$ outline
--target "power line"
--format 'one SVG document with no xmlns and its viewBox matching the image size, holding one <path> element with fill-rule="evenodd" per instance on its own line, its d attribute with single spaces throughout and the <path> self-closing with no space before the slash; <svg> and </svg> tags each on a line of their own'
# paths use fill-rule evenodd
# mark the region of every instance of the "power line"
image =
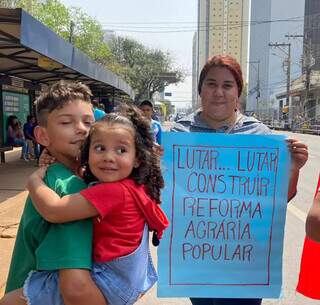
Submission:
<svg viewBox="0 0 320 305">
<path fill-rule="evenodd" d="M 166 23 L 168 26 L 130 26 L 130 24 L 151 24 L 149 23 L 101 23 L 102 26 L 108 26 L 112 30 L 122 32 L 145 33 L 167 33 L 190 32 L 198 31 L 200 32 L 204 31 L 217 29 L 222 28 L 226 28 L 233 29 L 257 25 L 261 24 L 283 22 L 301 22 L 305 19 L 302 17 L 294 17 L 286 19 L 269 20 L 259 21 L 238 21 L 225 23 L 217 22 L 211 22 L 202 24 L 194 23 L 194 27 L 186 26 L 171 26 L 170 23 Z M 145 30 L 149 28 L 151 30 Z M 151 23 L 154 24 L 159 24 L 157 23 Z"/>
<path fill-rule="evenodd" d="M 197 21 L 193 22 L 180 22 L 182 21 L 175 22 L 162 21 L 158 22 L 100 22 L 100 24 L 124 24 L 128 25 L 135 24 L 189 24 L 193 24 L 198 25 L 199 23 L 202 24 L 222 24 L 219 21 L 201 22 L 198 23 Z M 304 16 L 295 16 L 297 17 L 292 17 L 285 19 L 262 20 L 251 20 L 250 23 L 263 23 L 278 22 L 297 21 L 302 21 L 304 20 Z M 249 21 L 240 21 L 240 23 L 249 23 Z"/>
</svg>

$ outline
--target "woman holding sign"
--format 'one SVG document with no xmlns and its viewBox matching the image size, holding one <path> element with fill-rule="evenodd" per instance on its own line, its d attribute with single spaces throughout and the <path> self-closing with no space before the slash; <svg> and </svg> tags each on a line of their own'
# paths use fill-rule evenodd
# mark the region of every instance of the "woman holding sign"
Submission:
<svg viewBox="0 0 320 305">
<path fill-rule="evenodd" d="M 249 134 L 264 135 L 271 134 L 270 129 L 261 122 L 254 118 L 243 115 L 239 110 L 239 98 L 241 95 L 243 87 L 243 78 L 241 68 L 239 64 L 233 57 L 226 55 L 218 55 L 213 57 L 209 58 L 202 70 L 199 78 L 198 91 L 201 98 L 201 110 L 196 112 L 185 118 L 179 119 L 171 131 L 197 132 L 207 132 L 231 134 Z M 297 183 L 300 169 L 306 163 L 308 156 L 308 151 L 306 145 L 291 138 L 288 142 L 292 159 L 291 172 L 288 193 L 288 200 L 295 196 Z M 234 298 L 230 299 L 222 298 L 191 298 L 192 305 L 259 305 L 263 301 L 260 299 L 246 299 Z"/>
</svg>

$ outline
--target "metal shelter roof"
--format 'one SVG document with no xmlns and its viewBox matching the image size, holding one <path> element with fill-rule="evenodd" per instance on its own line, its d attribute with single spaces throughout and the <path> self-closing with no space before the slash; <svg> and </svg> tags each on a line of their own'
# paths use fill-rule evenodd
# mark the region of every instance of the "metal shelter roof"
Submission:
<svg viewBox="0 0 320 305">
<path fill-rule="evenodd" d="M 8 9 L 0 8 L 0 76 L 4 77 L 9 76 L 20 78 L 29 82 L 33 85 L 50 84 L 62 79 L 80 81 L 89 85 L 95 96 L 128 96 L 134 99 L 134 93 L 131 87 L 125 82 L 113 73 L 94 62 L 78 49 L 60 37 L 43 24 L 21 9 Z"/>
</svg>

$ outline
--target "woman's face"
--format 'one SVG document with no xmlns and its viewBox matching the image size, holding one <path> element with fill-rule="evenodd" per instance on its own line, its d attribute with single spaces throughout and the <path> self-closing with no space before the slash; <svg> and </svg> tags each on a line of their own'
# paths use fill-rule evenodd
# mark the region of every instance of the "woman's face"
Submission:
<svg viewBox="0 0 320 305">
<path fill-rule="evenodd" d="M 235 115 L 235 111 L 238 107 L 238 87 L 235 79 L 233 75 L 227 68 L 221 67 L 212 67 L 208 72 L 203 82 L 201 89 L 201 94 L 200 94 L 202 106 L 202 114 L 204 119 L 209 123 L 217 123 L 228 120 L 232 119 Z"/>
<path fill-rule="evenodd" d="M 17 118 L 13 118 L 12 121 L 13 126 L 14 126 L 18 123 L 18 119 Z"/>
</svg>

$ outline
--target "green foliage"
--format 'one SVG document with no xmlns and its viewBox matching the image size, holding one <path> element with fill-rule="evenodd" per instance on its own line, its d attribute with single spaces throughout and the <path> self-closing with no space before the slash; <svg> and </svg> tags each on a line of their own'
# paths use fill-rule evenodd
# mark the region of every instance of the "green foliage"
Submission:
<svg viewBox="0 0 320 305">
<path fill-rule="evenodd" d="M 85 53 L 91 58 L 95 61 L 101 64 L 106 65 L 112 60 L 112 54 L 108 46 L 104 43 L 102 43 L 104 34 L 103 31 L 102 26 L 93 18 L 81 11 L 81 9 L 73 7 L 70 11 L 71 18 L 74 23 L 74 32 L 72 36 L 72 41 L 74 45 Z"/>
<path fill-rule="evenodd" d="M 60 36 L 64 38 L 64 39 L 68 39 L 69 35 L 70 23 L 70 15 L 68 10 L 62 3 L 57 0 L 49 0 L 45 1 L 33 0 L 17 0 L 16 6 L 24 9 L 34 17 L 43 23 Z"/>
<path fill-rule="evenodd" d="M 78 48 L 86 54 L 93 60 L 105 66 L 111 66 L 115 71 L 117 68 L 116 60 L 114 59 L 109 47 L 103 42 L 103 30 L 101 25 L 93 18 L 89 16 L 80 9 L 75 7 L 69 8 L 65 6 L 58 0 L 48 0 L 44 1 L 38 0 L 18 0 L 15 5 L 24 9 L 37 19 L 43 23 L 60 36 L 66 40 L 71 42 Z"/>
<path fill-rule="evenodd" d="M 177 83 L 183 79 L 183 73 L 179 70 L 174 70 L 171 58 L 169 54 L 157 49 L 150 49 L 135 40 L 128 38 L 117 37 L 112 40 L 110 46 L 102 42 L 104 34 L 101 24 L 96 20 L 85 13 L 79 8 L 75 7 L 67 8 L 58 0 L 0 0 L 0 5 L 12 5 L 23 8 L 34 17 L 43 23 L 64 39 L 72 43 L 92 59 L 120 76 L 130 84 L 135 91 L 137 100 L 144 97 L 149 98 L 157 91 L 161 91 L 166 86 L 172 83 Z M 170 73 L 171 77 L 163 78 Z"/>
<path fill-rule="evenodd" d="M 122 76 L 132 87 L 135 91 L 137 100 L 144 98 L 151 98 L 156 91 L 162 91 L 164 87 L 172 83 L 177 83 L 183 79 L 183 74 L 181 71 L 172 69 L 172 61 L 168 53 L 165 53 L 160 50 L 147 48 L 138 42 L 132 39 L 123 37 L 115 37 L 110 44 L 111 50 L 117 60 L 124 68 Z M 162 78 L 169 73 L 175 76 L 170 78 Z"/>
</svg>

